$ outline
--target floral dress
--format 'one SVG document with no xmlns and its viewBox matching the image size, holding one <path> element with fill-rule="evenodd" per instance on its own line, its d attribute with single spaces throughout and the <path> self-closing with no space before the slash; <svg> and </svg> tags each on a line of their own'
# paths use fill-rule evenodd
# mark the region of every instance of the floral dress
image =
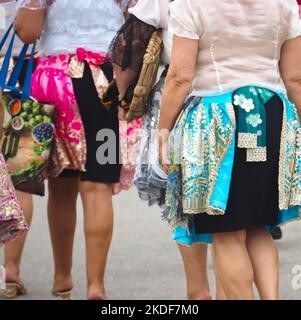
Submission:
<svg viewBox="0 0 301 320">
<path fill-rule="evenodd" d="M 0 153 L 0 246 L 14 239 L 20 235 L 28 229 L 27 225 L 25 220 L 19 203 L 17 199 L 15 191 L 6 166 L 6 163 L 3 157 L 2 153 Z"/>
</svg>

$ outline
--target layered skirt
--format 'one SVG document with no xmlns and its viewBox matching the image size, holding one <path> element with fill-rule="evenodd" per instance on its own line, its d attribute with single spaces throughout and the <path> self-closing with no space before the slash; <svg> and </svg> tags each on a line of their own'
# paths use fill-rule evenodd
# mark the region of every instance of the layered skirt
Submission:
<svg viewBox="0 0 301 320">
<path fill-rule="evenodd" d="M 0 153 L 0 246 L 12 240 L 21 234 L 28 229 L 27 225 L 25 220 L 19 203 L 17 199 L 15 191 L 7 169 L 5 161 L 3 157 L 2 153 Z"/>
<path fill-rule="evenodd" d="M 295 106 L 282 94 L 272 93 L 264 104 L 264 117 L 256 113 L 241 119 L 240 105 L 234 100 L 238 98 L 233 91 L 223 95 L 203 98 L 195 97 L 189 98 L 181 114 L 178 119 L 170 138 L 170 156 L 171 164 L 167 182 L 166 203 L 168 208 L 164 215 L 174 230 L 180 227 L 186 231 L 188 235 L 235 231 L 257 227 L 265 227 L 269 228 L 301 218 L 301 128 Z M 267 142 L 264 147 L 252 146 L 249 141 L 252 134 L 243 133 L 244 141 L 240 141 L 239 130 L 244 125 L 241 121 L 249 123 L 258 140 Z M 250 99 L 243 106 L 246 114 L 256 107 Z M 265 89 L 250 87 L 244 89 L 257 94 Z M 185 239 L 186 233 L 179 242 L 190 244 Z M 259 140 L 264 133 L 265 139 Z"/>
<path fill-rule="evenodd" d="M 64 55 L 45 57 L 39 58 L 38 63 L 32 78 L 32 95 L 39 101 L 53 104 L 56 108 L 56 134 L 55 141 L 50 161 L 49 175 L 53 177 L 57 176 L 65 169 L 76 169 L 81 171 L 85 171 L 85 166 L 87 150 L 84 128 L 73 86 L 72 77 L 77 78 L 83 77 L 84 69 L 83 61 L 88 61 L 89 65 L 95 69 L 104 62 L 105 56 L 99 55 L 97 63 L 90 54 L 81 61 L 76 61 L 79 54 L 75 55 L 65 54 Z M 102 76 L 102 87 L 104 88 L 108 85 L 108 81 Z M 72 65 L 69 64 L 72 58 Z"/>
<path fill-rule="evenodd" d="M 140 150 L 138 163 L 135 176 L 135 183 L 140 199 L 147 202 L 149 206 L 155 205 L 156 204 L 160 206 L 164 205 L 167 179 L 167 176 L 160 166 L 159 161 L 157 139 L 157 133 L 156 129 L 158 124 L 160 113 L 161 102 L 166 72 L 164 72 L 161 78 L 155 87 L 150 97 L 147 112 L 144 117 L 142 129 L 142 138 L 140 146 Z"/>
<path fill-rule="evenodd" d="M 165 81 L 168 69 L 166 68 L 163 72 L 159 80 L 155 86 L 150 96 L 146 113 L 143 120 L 140 149 L 138 162 L 136 170 L 134 182 L 140 199 L 148 203 L 148 206 L 157 205 L 163 209 L 163 220 L 165 213 L 170 210 L 165 204 L 165 199 L 167 184 L 167 175 L 160 166 L 157 139 L 157 129 L 160 113 L 161 104 Z M 173 239 L 176 241 L 185 245 L 190 245 L 194 243 L 211 243 L 211 236 L 206 234 L 197 234 L 193 228 L 189 232 L 183 226 L 177 226 L 173 231 Z"/>
<path fill-rule="evenodd" d="M 48 175 L 52 177 L 65 176 L 73 176 L 79 173 L 83 180 L 107 183 L 113 183 L 113 193 L 117 194 L 122 190 L 130 188 L 133 184 L 133 180 L 136 162 L 131 159 L 131 154 L 136 159 L 137 151 L 140 141 L 140 130 L 142 123 L 142 119 L 138 119 L 128 124 L 124 122 L 118 122 L 117 110 L 106 110 L 101 103 L 101 99 L 111 80 L 105 67 L 106 53 L 96 53 L 88 51 L 82 48 L 78 48 L 75 54 L 65 54 L 39 58 L 32 80 L 32 95 L 39 101 L 53 104 L 56 108 L 56 134 L 53 149 L 51 155 Z M 101 165 L 96 162 L 96 153 L 99 146 L 96 141 L 96 134 L 103 129 L 109 129 L 114 131 L 117 139 L 116 164 Z M 121 149 L 122 159 L 118 157 Z"/>
</svg>

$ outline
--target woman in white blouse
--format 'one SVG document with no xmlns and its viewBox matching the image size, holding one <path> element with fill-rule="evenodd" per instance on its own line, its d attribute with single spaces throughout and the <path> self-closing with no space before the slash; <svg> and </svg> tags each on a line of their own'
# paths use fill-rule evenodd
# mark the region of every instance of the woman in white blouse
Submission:
<svg viewBox="0 0 301 320">
<path fill-rule="evenodd" d="M 169 65 L 172 42 L 172 35 L 168 32 L 169 12 L 169 4 L 173 1 L 167 0 L 140 0 L 137 4 L 129 10 L 130 15 L 129 19 L 121 29 L 111 45 L 112 51 L 113 64 L 121 100 L 124 94 L 136 79 L 139 73 L 147 45 L 152 33 L 157 29 L 162 30 L 164 47 L 161 62 L 164 67 Z M 156 145 L 156 136 L 155 131 L 158 120 L 161 100 L 166 74 L 166 70 L 160 70 L 158 75 L 160 79 L 156 85 L 150 97 L 143 123 L 143 134 L 140 153 L 140 157 L 136 171 L 136 175 L 135 182 L 140 198 L 146 201 L 151 205 L 155 204 L 162 205 L 162 198 L 165 192 L 164 187 L 166 183 L 166 175 L 158 165 L 158 157 Z M 179 228 L 174 233 L 184 264 L 187 282 L 187 298 L 193 300 L 202 300 L 210 299 L 208 278 L 207 275 L 207 243 L 204 243 L 204 238 L 195 238 Z M 125 113 L 121 108 L 119 114 L 122 120 Z M 195 242 L 191 247 L 187 247 L 191 242 Z M 128 61 L 128 65 L 124 65 L 124 61 Z M 148 181 L 151 181 L 151 186 L 148 185 Z M 200 266 L 198 269 L 194 266 Z"/>
<path fill-rule="evenodd" d="M 299 39 L 301 31 L 297 1 L 285 0 L 267 1 L 263 0 L 235 1 L 187 0 L 175 1 L 171 8 L 170 28 L 174 35 L 172 57 L 164 92 L 159 125 L 161 141 L 160 155 L 162 164 L 169 175 L 166 200 L 170 208 L 168 220 L 173 227 L 182 226 L 188 230 L 194 227 L 197 234 L 212 233 L 218 274 L 228 299 L 254 299 L 253 286 L 254 281 L 262 299 L 279 299 L 279 266 L 277 249 L 268 231 L 274 226 L 300 219 L 301 213 L 301 165 L 301 127 L 298 117 L 301 113 L 301 43 Z"/>
<path fill-rule="evenodd" d="M 101 300 L 106 298 L 104 282 L 104 276 L 107 256 L 111 241 L 113 226 L 112 185 L 119 182 L 121 165 L 119 159 L 119 125 L 116 109 L 107 110 L 100 101 L 112 75 L 111 65 L 105 63 L 106 51 L 112 38 L 122 23 L 126 9 L 134 1 L 122 0 L 19 0 L 20 9 L 15 22 L 15 27 L 19 36 L 24 42 L 31 43 L 41 36 L 39 47 L 39 61 L 32 78 L 32 94 L 38 101 L 46 101 L 56 106 L 56 138 L 50 161 L 48 215 L 53 250 L 55 269 L 53 288 L 53 294 L 64 299 L 70 299 L 73 286 L 71 271 L 73 244 L 76 221 L 76 200 L 80 192 L 84 209 L 84 223 L 86 247 L 88 299 Z M 115 133 L 116 141 L 112 163 L 107 159 L 97 159 L 96 155 L 102 143 L 96 139 L 98 132 L 103 129 Z"/>
</svg>

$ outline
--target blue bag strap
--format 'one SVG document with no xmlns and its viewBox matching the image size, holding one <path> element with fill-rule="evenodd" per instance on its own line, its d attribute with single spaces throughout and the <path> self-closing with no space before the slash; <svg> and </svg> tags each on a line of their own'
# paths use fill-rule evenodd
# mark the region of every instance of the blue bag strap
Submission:
<svg viewBox="0 0 301 320">
<path fill-rule="evenodd" d="M 0 72 L 0 85 L 3 90 L 5 88 L 6 78 L 8 73 L 10 61 L 12 54 L 13 46 L 16 33 L 14 32 L 10 42 L 9 46 L 5 55 L 4 59 Z"/>
<path fill-rule="evenodd" d="M 30 97 L 31 85 L 31 80 L 33 71 L 34 61 L 34 57 L 36 45 L 35 42 L 32 47 L 32 49 L 31 54 L 29 59 L 25 77 L 23 89 L 22 95 L 22 99 L 26 100 L 27 99 Z"/>
<path fill-rule="evenodd" d="M 29 46 L 28 44 L 25 44 L 23 47 L 19 56 L 16 63 L 9 80 L 7 84 L 7 86 L 11 87 L 15 87 L 18 81 L 26 58 L 26 54 Z"/>
<path fill-rule="evenodd" d="M 16 87 L 18 81 L 26 58 L 26 55 L 29 45 L 25 44 L 22 49 L 16 63 L 10 78 L 6 85 L 6 80 L 9 68 L 14 43 L 16 35 L 15 30 L 12 36 L 6 53 L 4 59 L 0 72 L 0 87 L 3 89 L 8 89 L 16 93 L 20 93 L 20 89 Z M 31 53 L 26 72 L 25 77 L 24 84 L 22 92 L 22 99 L 27 99 L 30 97 L 31 81 L 32 74 L 33 70 L 34 59 L 35 49 L 35 44 L 33 45 Z M 13 27 L 13 23 L 5 33 L 0 42 L 0 50 L 2 49 Z"/>
<path fill-rule="evenodd" d="M 12 29 L 13 25 L 12 23 L 10 26 L 3 36 L 0 42 L 0 51 L 1 51 Z"/>
</svg>

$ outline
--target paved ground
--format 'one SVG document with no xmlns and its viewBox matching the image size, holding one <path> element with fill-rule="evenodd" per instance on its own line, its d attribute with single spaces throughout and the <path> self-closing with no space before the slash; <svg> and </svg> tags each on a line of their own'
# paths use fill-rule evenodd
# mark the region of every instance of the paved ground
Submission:
<svg viewBox="0 0 301 320">
<path fill-rule="evenodd" d="M 185 299 L 185 286 L 184 275 L 180 258 L 178 254 L 176 245 L 170 239 L 170 232 L 168 227 L 160 221 L 160 210 L 156 208 L 149 208 L 137 198 L 135 190 L 131 190 L 115 198 L 115 232 L 108 265 L 107 280 L 108 295 L 112 299 Z M 35 216 L 24 255 L 22 274 L 28 288 L 29 294 L 23 299 L 52 299 L 50 293 L 52 270 L 53 272 L 51 253 L 45 207 L 45 198 L 35 198 Z M 298 283 L 300 290 L 294 290 L 292 286 L 293 276 L 292 270 L 295 265 L 299 265 L 301 270 L 301 252 L 300 248 L 301 232 L 301 223 L 296 223 L 284 228 L 284 238 L 279 244 L 281 259 L 281 295 L 283 299 L 301 299 L 301 278 Z M 85 264 L 82 225 L 82 211 L 79 203 L 78 208 L 78 225 L 76 237 L 74 260 L 75 299 L 85 299 L 86 288 L 85 283 Z M 214 282 L 211 262 L 209 262 L 210 283 L 214 293 Z M 2 261 L 2 253 L 0 253 L 0 261 Z M 0 300 L 4 298 L 0 294 Z"/>
</svg>

